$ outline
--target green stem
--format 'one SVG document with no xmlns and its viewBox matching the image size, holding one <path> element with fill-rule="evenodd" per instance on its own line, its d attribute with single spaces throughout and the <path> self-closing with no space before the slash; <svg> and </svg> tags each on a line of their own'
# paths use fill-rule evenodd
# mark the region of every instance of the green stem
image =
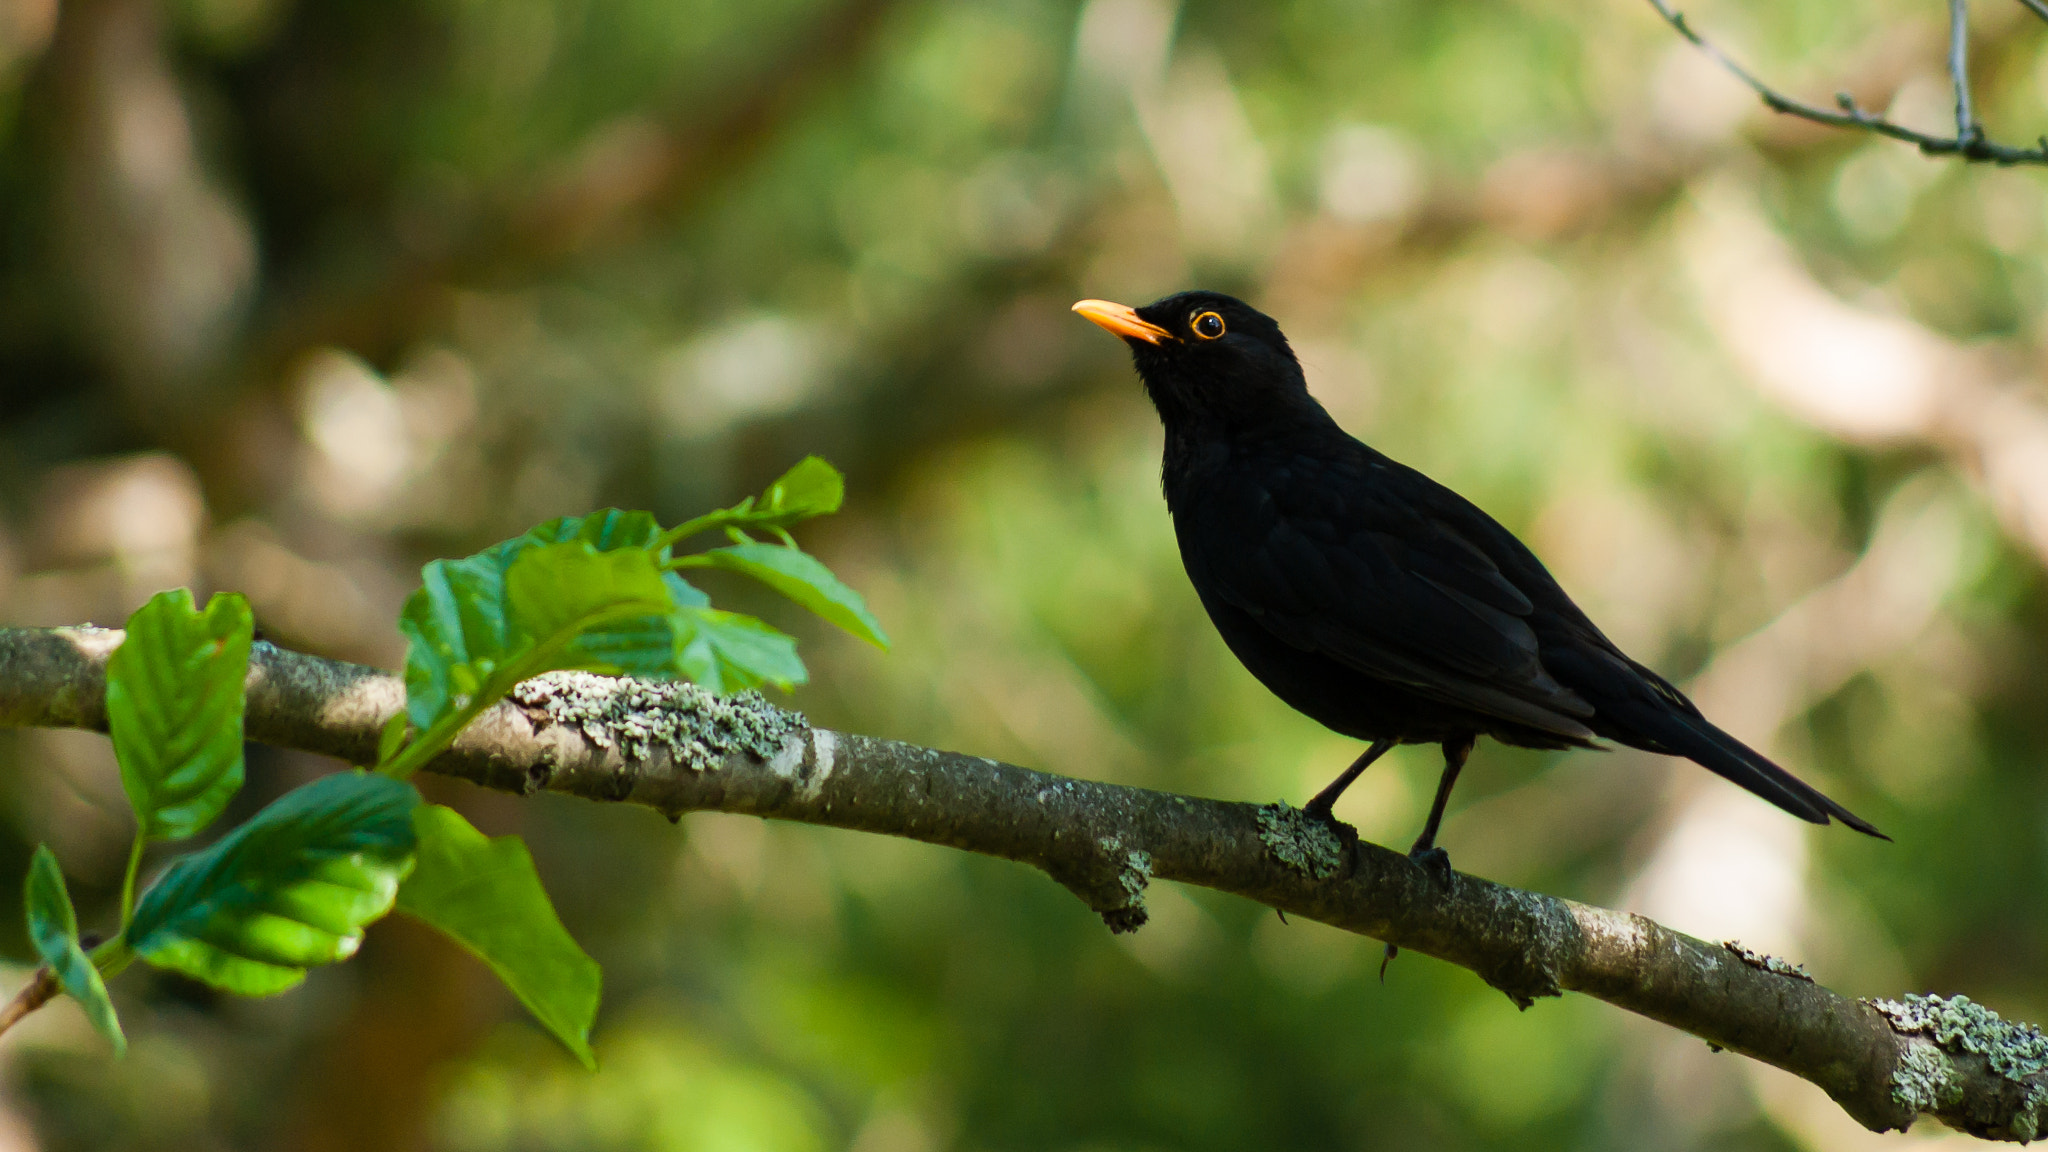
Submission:
<svg viewBox="0 0 2048 1152">
<path fill-rule="evenodd" d="M 125 933 L 106 941 L 91 950 L 89 957 L 104 979 L 110 979 L 122 971 L 134 961 L 136 955 L 128 946 Z"/>
<path fill-rule="evenodd" d="M 495 679 L 482 687 L 469 702 L 460 709 L 441 718 L 390 760 L 378 766 L 376 772 L 403 780 L 410 777 L 434 757 L 447 748 L 466 726 L 504 695 L 518 680 L 513 680 L 500 687 Z"/>
<path fill-rule="evenodd" d="M 701 515 L 663 533 L 651 546 L 656 552 L 689 537 L 729 523 L 746 521 L 746 515 L 734 509 L 722 509 Z"/>
<path fill-rule="evenodd" d="M 132 918 L 136 897 L 136 887 L 146 840 L 144 830 L 138 827 L 127 863 L 121 891 L 120 914 L 121 929 L 124 933 Z"/>
<path fill-rule="evenodd" d="M 465 705 L 434 723 L 390 761 L 380 764 L 375 771 L 399 779 L 407 779 L 448 747 L 475 718 L 504 698 L 519 682 L 558 667 L 553 661 L 558 652 L 583 634 L 620 620 L 648 615 L 645 604 L 635 604 L 595 613 L 578 621 L 575 626 L 561 630 L 500 669 L 479 688 Z"/>
</svg>

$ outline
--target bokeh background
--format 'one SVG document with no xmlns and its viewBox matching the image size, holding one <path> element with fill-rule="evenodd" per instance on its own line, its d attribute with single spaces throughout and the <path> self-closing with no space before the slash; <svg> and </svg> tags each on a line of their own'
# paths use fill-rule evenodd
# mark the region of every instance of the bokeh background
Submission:
<svg viewBox="0 0 2048 1152">
<path fill-rule="evenodd" d="M 714 591 L 801 634 L 816 678 L 790 701 L 820 722 L 1084 776 L 1247 800 L 1305 799 L 1356 752 L 1264 694 L 1215 639 L 1181 573 L 1156 480 L 1160 433 L 1118 344 L 1066 311 L 1082 295 L 1139 302 L 1196 284 L 1244 294 L 1287 326 L 1319 396 L 1351 430 L 1460 489 L 1528 539 L 1617 641 L 1693 689 L 1709 713 L 1893 833 L 1894 845 L 1803 825 L 1689 766 L 1633 753 L 1542 755 L 1482 746 L 1442 839 L 1462 868 L 1791 956 L 1852 995 L 1962 991 L 2018 1017 L 2048 1018 L 2048 326 L 2048 176 L 1929 160 L 1902 146 L 1771 117 L 1634 0 L 1314 0 L 1256 5 L 1174 0 L 0 0 L 0 620 L 115 623 L 156 588 L 242 589 L 278 643 L 392 668 L 403 656 L 392 620 L 421 563 L 608 503 L 676 518 L 737 498 L 812 451 L 848 470 L 850 508 L 801 537 L 867 594 L 897 643 L 878 654 L 735 585 Z M 571 926 L 608 975 L 594 1076 L 545 1039 L 477 963 L 399 917 L 374 930 L 360 958 L 272 1001 L 235 1001 L 137 970 L 115 986 L 135 1047 L 117 1064 L 69 1006 L 52 1007 L 0 1042 L 0 1146 L 9 1149 L 645 1149 L 681 1152 L 1160 1152 L 1262 1149 L 1834 1149 L 1919 1147 L 1942 1134 L 1868 1138 L 1810 1086 L 1578 997 L 1518 1011 L 1469 973 L 1407 955 L 1378 983 L 1376 944 L 1214 894 L 1158 885 L 1149 928 L 1120 939 L 1042 875 L 936 848 L 706 813 L 682 821 L 551 797 L 522 801 L 432 784 L 489 831 L 526 834 Z M 1837 88 L 1937 132 L 1948 120 L 1941 4 L 1706 0 L 1691 15 L 1771 78 L 1820 101 Z M 31 846 L 53 844 L 94 923 L 108 920 L 129 827 L 104 739 L 24 731 L 0 738 L 0 946 L 25 976 L 16 891 Z M 2048 26 L 1989 2 L 1975 14 L 1980 108 L 2005 140 L 2048 129 Z M 1437 770 L 1433 749 L 1402 749 L 1353 788 L 1338 813 L 1386 843 L 1413 836 Z M 240 812 L 331 765 L 259 748 Z"/>
</svg>

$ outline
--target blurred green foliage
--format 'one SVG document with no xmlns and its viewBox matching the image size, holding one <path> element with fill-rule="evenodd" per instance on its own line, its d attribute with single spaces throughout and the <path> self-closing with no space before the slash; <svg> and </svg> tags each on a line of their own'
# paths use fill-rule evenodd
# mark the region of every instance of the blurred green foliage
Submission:
<svg viewBox="0 0 2048 1152">
<path fill-rule="evenodd" d="M 2048 211 L 2039 174 L 1934 163 L 1896 145 L 1769 117 L 1640 7 L 1519 0 L 1222 3 L 1151 0 L 903 2 L 0 0 L 0 604 L 13 624 L 116 620 L 163 586 L 241 590 L 277 643 L 398 667 L 397 611 L 421 563 L 611 503 L 680 518 L 754 490 L 809 451 L 849 467 L 848 513 L 805 541 L 888 622 L 890 654 L 836 635 L 714 571 L 706 589 L 801 636 L 813 681 L 791 700 L 820 722 L 1091 776 L 1243 799 L 1305 798 L 1355 751 L 1276 703 L 1228 658 L 1184 582 L 1156 485 L 1158 430 L 1118 347 L 1064 310 L 1081 295 L 1138 301 L 1197 284 L 1244 294 L 1285 324 L 1319 394 L 1350 429 L 1463 491 L 1524 535 L 1619 643 L 1694 688 L 1709 712 L 1886 828 L 1896 845 L 1813 831 L 1657 757 L 1480 750 L 1442 839 L 1461 867 L 1790 955 L 1853 995 L 1963 991 L 2019 1019 L 2048 1017 L 2048 608 L 2040 573 L 2048 547 Z M 585 1074 L 450 944 L 398 922 L 379 924 L 356 961 L 272 1002 L 233 1004 L 169 975 L 115 987 L 134 1051 L 112 1064 L 76 1013 L 45 1011 L 0 1048 L 14 1128 L 40 1148 L 1116 1150 L 1281 1148 L 1856 1148 L 1857 1132 L 1816 1090 L 1578 998 L 1518 1012 L 1468 974 L 1407 955 L 1377 984 L 1372 943 L 1162 884 L 1150 927 L 1116 940 L 1059 888 L 1018 867 L 844 833 L 503 797 L 422 781 L 488 833 L 523 833 L 571 931 L 607 969 L 596 1075 Z M 1944 123 L 1943 15 L 1928 5 L 1706 0 L 1688 14 L 1777 85 L 1812 98 L 1843 88 L 1911 123 Z M 36 731 L 0 743 L 0 860 L 24 875 L 33 844 L 53 845 L 87 923 L 116 904 L 129 828 L 104 739 Z M 2018 6 L 1977 5 L 1979 109 L 2001 139 L 2048 128 L 2048 31 Z M 1339 809 L 1376 840 L 1412 837 L 1435 767 L 1427 749 L 1390 755 Z M 225 827 L 325 767 L 259 747 Z"/>
</svg>

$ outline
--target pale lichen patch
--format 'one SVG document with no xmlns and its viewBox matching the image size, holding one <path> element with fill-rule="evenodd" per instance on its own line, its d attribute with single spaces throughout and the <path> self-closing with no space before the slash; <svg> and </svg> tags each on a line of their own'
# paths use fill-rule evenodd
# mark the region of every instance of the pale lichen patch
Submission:
<svg viewBox="0 0 2048 1152">
<path fill-rule="evenodd" d="M 1815 983 L 1814 977 L 1801 965 L 1752 949 L 1733 940 L 1723 941 L 1723 948 L 1751 967 L 1808 983 Z"/>
<path fill-rule="evenodd" d="M 1096 845 L 1115 868 L 1115 884 L 1122 892 L 1127 907 L 1143 907 L 1144 894 L 1152 876 L 1152 860 L 1149 853 L 1141 849 L 1125 850 L 1122 839 L 1112 836 L 1097 838 Z"/>
<path fill-rule="evenodd" d="M 1272 855 L 1282 863 L 1316 879 L 1325 879 L 1341 871 L 1343 857 L 1342 844 L 1327 823 L 1312 818 L 1282 801 L 1259 807 L 1256 816 L 1260 838 Z"/>
<path fill-rule="evenodd" d="M 812 774 L 805 786 L 805 795 L 815 795 L 835 770 L 837 738 L 831 730 L 813 729 L 812 734 L 812 745 L 814 753 L 814 766 Z"/>
<path fill-rule="evenodd" d="M 656 749 L 665 750 L 676 765 L 697 773 L 718 769 L 729 754 L 742 752 L 770 763 L 809 728 L 801 715 L 776 707 L 752 691 L 721 697 L 693 684 L 621 678 L 571 671 L 553 672 L 520 683 L 510 695 L 515 702 L 544 716 L 549 722 L 575 728 L 599 748 L 616 748 L 627 761 L 645 761 Z"/>
<path fill-rule="evenodd" d="M 105 659 L 116 649 L 125 638 L 125 632 L 121 629 L 102 627 L 89 623 L 57 629 L 56 634 L 67 639 L 83 654 L 94 659 Z"/>
<path fill-rule="evenodd" d="M 1985 1056 L 1992 1069 L 2007 1079 L 2017 1081 L 2048 1070 L 2048 1038 L 2034 1025 L 2003 1020 L 1996 1012 L 1960 995 L 1951 998 L 1929 995 L 1908 994 L 1903 1001 L 1875 1000 L 1870 1004 L 1888 1017 L 1898 1032 L 1930 1034 L 1943 1049 L 1953 1052 L 1960 1050 Z"/>
<path fill-rule="evenodd" d="M 1951 1106 L 1963 1092 L 1948 1056 L 1971 1054 L 1982 1056 L 1992 1072 L 2010 1082 L 2028 1087 L 2024 1101 L 2005 1126 L 2015 1139 L 2030 1141 L 2039 1129 L 2043 1104 L 2048 1104 L 2048 1091 L 2037 1077 L 2048 1071 L 2048 1038 L 2035 1025 L 2006 1021 L 1992 1010 L 1959 995 L 1954 997 L 1908 994 L 1902 1001 L 1874 1000 L 1866 1002 L 1885 1016 L 1901 1035 L 1930 1037 L 1934 1043 L 1909 1046 L 1892 1078 L 1893 1097 L 1900 1105 L 1926 1112 L 1930 1099 L 1936 1108 Z M 1930 1050 L 1944 1057 L 1938 1066 L 1932 1056 L 1919 1055 Z"/>
<path fill-rule="evenodd" d="M 1142 905 L 1145 891 L 1152 876 L 1152 861 L 1149 853 L 1142 850 L 1133 850 L 1125 853 L 1118 875 L 1118 880 L 1133 905 Z"/>
<path fill-rule="evenodd" d="M 1936 1045 L 1927 1043 L 1913 1043 L 1908 1046 L 1893 1073 L 1891 1084 L 1894 1101 L 1916 1113 L 1931 1112 L 1956 1104 L 1960 1100 L 1963 1090 L 1951 1058 Z"/>
<path fill-rule="evenodd" d="M 792 738 L 785 741 L 773 757 L 769 759 L 766 766 L 771 773 L 783 779 L 794 781 L 800 778 L 806 742 L 800 738 Z"/>
<path fill-rule="evenodd" d="M 1145 894 L 1153 874 L 1153 863 L 1149 853 L 1141 849 L 1126 850 L 1121 840 L 1113 836 L 1097 838 L 1096 846 L 1114 867 L 1113 889 L 1120 897 L 1116 907 L 1097 908 L 1105 924 L 1115 933 L 1126 933 L 1135 931 L 1149 920 L 1149 911 L 1146 906 Z"/>
</svg>

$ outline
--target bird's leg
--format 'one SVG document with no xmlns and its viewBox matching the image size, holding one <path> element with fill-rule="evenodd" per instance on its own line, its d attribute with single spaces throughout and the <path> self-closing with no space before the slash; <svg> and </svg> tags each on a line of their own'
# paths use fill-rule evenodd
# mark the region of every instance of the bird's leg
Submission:
<svg viewBox="0 0 2048 1152">
<path fill-rule="evenodd" d="M 1467 736 L 1442 743 L 1446 763 L 1425 827 L 1409 852 L 1410 859 L 1422 867 L 1446 890 L 1452 885 L 1452 872 L 1447 853 L 1434 844 L 1448 798 L 1459 774 L 1475 744 L 1476 737 Z M 1387 943 L 1378 975 L 1383 984 L 1388 964 L 1399 954 L 1398 945 Z"/>
<path fill-rule="evenodd" d="M 1341 775 L 1309 801 L 1303 810 L 1306 814 L 1326 820 L 1332 819 L 1332 810 L 1335 802 L 1348 787 L 1363 771 L 1395 745 L 1394 740 L 1380 740 L 1372 743 Z"/>
<path fill-rule="evenodd" d="M 1451 869 L 1447 853 L 1434 845 L 1450 793 L 1476 742 L 1476 737 L 1468 735 L 1461 738 L 1445 741 L 1442 746 L 1445 757 L 1445 766 L 1424 828 L 1411 849 L 1409 857 L 1428 871 L 1447 889 L 1451 883 Z"/>
</svg>

